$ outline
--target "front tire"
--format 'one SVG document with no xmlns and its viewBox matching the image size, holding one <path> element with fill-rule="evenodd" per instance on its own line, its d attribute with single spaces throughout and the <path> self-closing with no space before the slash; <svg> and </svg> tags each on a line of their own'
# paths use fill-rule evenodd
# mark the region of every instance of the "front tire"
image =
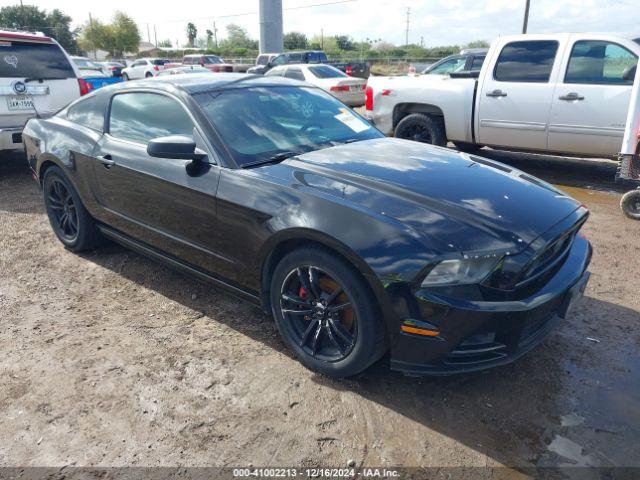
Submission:
<svg viewBox="0 0 640 480">
<path fill-rule="evenodd" d="M 76 252 L 93 248 L 100 243 L 101 237 L 92 218 L 83 205 L 74 187 L 59 167 L 53 166 L 46 170 L 43 181 L 43 190 L 45 207 L 51 226 L 59 240 L 70 250 Z"/>
<path fill-rule="evenodd" d="M 359 273 L 338 256 L 323 248 L 301 248 L 286 255 L 276 267 L 271 280 L 270 297 L 273 315 L 282 338 L 302 364 L 308 368 L 332 377 L 347 377 L 360 373 L 381 357 L 386 349 L 386 337 L 385 326 L 376 299 Z"/>
<path fill-rule="evenodd" d="M 447 142 L 443 119 L 422 113 L 414 113 L 403 118 L 398 124 L 395 130 L 394 136 L 398 138 L 407 139 L 439 146 L 446 146 Z"/>
<path fill-rule="evenodd" d="M 640 220 L 640 189 L 636 189 L 628 192 L 622 197 L 621 201 L 620 206 L 625 216 L 632 219 L 636 220 Z"/>
</svg>

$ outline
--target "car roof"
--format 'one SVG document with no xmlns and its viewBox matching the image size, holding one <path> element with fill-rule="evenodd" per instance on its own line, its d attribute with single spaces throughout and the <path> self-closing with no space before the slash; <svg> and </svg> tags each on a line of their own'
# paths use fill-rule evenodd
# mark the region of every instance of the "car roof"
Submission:
<svg viewBox="0 0 640 480">
<path fill-rule="evenodd" d="M 170 92 L 176 89 L 193 94 L 239 88 L 283 86 L 301 86 L 310 87 L 307 83 L 300 81 L 279 77 L 268 77 L 243 73 L 217 73 L 213 75 L 206 73 L 196 73 L 192 74 L 160 76 L 148 79 L 120 82 L 108 87 L 100 88 L 105 92 L 135 88 L 155 89 Z"/>
<path fill-rule="evenodd" d="M 0 38 L 5 39 L 20 40 L 27 41 L 31 41 L 35 43 L 53 43 L 53 39 L 47 36 L 40 32 L 13 31 L 0 29 Z"/>
</svg>

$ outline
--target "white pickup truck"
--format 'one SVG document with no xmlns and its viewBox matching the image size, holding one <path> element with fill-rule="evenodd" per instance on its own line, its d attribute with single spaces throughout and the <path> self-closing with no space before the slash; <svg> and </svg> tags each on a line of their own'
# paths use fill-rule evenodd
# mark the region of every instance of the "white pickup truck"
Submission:
<svg viewBox="0 0 640 480">
<path fill-rule="evenodd" d="M 369 77 L 366 95 L 366 117 L 384 133 L 443 146 L 450 141 L 463 150 L 472 150 L 483 146 L 584 156 L 613 156 L 620 151 L 640 50 L 640 38 L 581 33 L 577 34 L 535 34 L 500 37 L 492 44 L 480 72 L 461 72 L 452 74 L 396 77 Z"/>
</svg>

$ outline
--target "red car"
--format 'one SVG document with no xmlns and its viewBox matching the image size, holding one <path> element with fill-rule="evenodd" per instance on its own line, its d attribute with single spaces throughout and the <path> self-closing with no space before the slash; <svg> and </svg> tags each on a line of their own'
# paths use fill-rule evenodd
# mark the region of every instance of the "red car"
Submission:
<svg viewBox="0 0 640 480">
<path fill-rule="evenodd" d="M 221 57 L 214 55 L 192 54 L 184 56 L 182 64 L 186 66 L 189 65 L 200 65 L 214 72 L 234 72 L 233 65 L 234 64 L 226 63 Z"/>
</svg>

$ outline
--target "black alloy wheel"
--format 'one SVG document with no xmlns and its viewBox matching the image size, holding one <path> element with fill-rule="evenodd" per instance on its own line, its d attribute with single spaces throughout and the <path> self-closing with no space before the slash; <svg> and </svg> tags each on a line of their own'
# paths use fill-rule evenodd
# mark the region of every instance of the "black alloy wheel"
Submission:
<svg viewBox="0 0 640 480">
<path fill-rule="evenodd" d="M 42 186 L 45 208 L 51 225 L 58 239 L 69 249 L 73 251 L 80 251 L 93 248 L 103 243 L 104 239 L 99 232 L 93 219 L 84 206 L 74 187 L 61 168 L 57 166 L 50 166 L 44 173 Z"/>
<path fill-rule="evenodd" d="M 52 225 L 58 236 L 68 242 L 74 242 L 78 236 L 78 226 L 79 222 L 77 208 L 73 198 L 69 190 L 60 178 L 53 178 L 48 184 L 45 192 L 47 209 L 50 215 Z"/>
<path fill-rule="evenodd" d="M 386 326 L 378 301 L 363 275 L 343 258 L 335 253 L 320 246 L 309 246 L 296 249 L 283 256 L 272 273 L 269 293 L 271 309 L 278 329 L 283 339 L 301 363 L 310 369 L 334 377 L 347 377 L 360 373 L 381 357 L 388 348 Z"/>
<path fill-rule="evenodd" d="M 280 304 L 282 315 L 291 323 L 295 340 L 304 351 L 315 359 L 333 362 L 342 360 L 348 356 L 355 344 L 358 331 L 357 326 L 357 318 L 350 299 L 342 286 L 326 272 L 317 266 L 305 265 L 290 271 L 282 286 Z"/>
</svg>

